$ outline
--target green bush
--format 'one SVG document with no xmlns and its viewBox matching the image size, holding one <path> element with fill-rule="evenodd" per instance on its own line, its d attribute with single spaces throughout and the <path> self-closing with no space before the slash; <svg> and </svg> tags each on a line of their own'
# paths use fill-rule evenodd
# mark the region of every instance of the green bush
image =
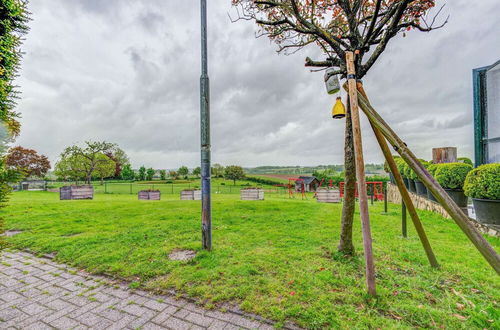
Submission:
<svg viewBox="0 0 500 330">
<path fill-rule="evenodd" d="M 417 180 L 419 179 L 416 173 L 416 172 L 413 171 L 410 166 L 408 166 L 405 162 L 404 169 L 404 174 L 403 176 L 409 179 L 413 180 Z M 430 163 L 422 159 L 419 159 L 419 161 L 425 166 L 423 167 L 428 167 L 429 164 Z"/>
<path fill-rule="evenodd" d="M 406 173 L 405 175 L 407 164 L 406 166 L 406 162 L 401 158 L 397 158 L 399 159 L 395 159 L 395 160 L 397 167 L 398 170 L 403 177 L 406 177 Z"/>
<path fill-rule="evenodd" d="M 437 164 L 434 177 L 441 186 L 446 189 L 462 189 L 467 175 L 473 168 L 471 165 L 463 163 L 445 163 L 441 164 Z"/>
<path fill-rule="evenodd" d="M 386 173 L 390 173 L 390 169 L 388 164 L 386 160 L 384 163 L 384 170 Z M 392 155 L 396 163 L 397 166 L 397 163 L 398 159 L 401 159 L 401 157 L 397 155 Z"/>
<path fill-rule="evenodd" d="M 439 165 L 440 164 L 434 164 L 430 162 L 429 163 L 427 167 L 427 170 L 429 173 L 430 174 L 434 177 L 435 175 L 435 173 Z"/>
<path fill-rule="evenodd" d="M 472 166 L 473 166 L 473 163 L 471 159 L 467 157 L 459 157 L 457 160 L 462 163 L 468 164 Z"/>
<path fill-rule="evenodd" d="M 496 200 L 500 200 L 500 164 L 486 164 L 478 167 L 469 172 L 464 183 L 464 191 L 466 195 L 472 198 Z"/>
</svg>

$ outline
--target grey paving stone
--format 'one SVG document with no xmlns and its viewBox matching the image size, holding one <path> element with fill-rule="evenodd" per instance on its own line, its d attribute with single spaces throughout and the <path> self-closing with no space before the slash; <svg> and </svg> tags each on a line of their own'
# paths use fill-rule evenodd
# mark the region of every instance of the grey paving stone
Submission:
<svg viewBox="0 0 500 330">
<path fill-rule="evenodd" d="M 0 294 L 0 298 L 5 301 L 9 303 L 11 301 L 13 301 L 17 299 L 22 298 L 22 295 L 16 292 L 6 292 L 8 293 Z"/>
<path fill-rule="evenodd" d="M 41 321 L 38 321 L 24 327 L 24 329 L 31 330 L 50 330 L 54 329 L 54 328 L 46 324 Z"/>
<path fill-rule="evenodd" d="M 212 323 L 208 328 L 208 329 L 212 330 L 216 330 L 223 329 L 228 325 L 228 323 L 223 321 L 218 320 L 214 319 Z"/>
<path fill-rule="evenodd" d="M 150 299 L 144 303 L 144 307 L 145 305 L 146 307 L 156 311 L 161 311 L 165 309 L 170 305 L 160 302 L 159 302 L 154 299 Z"/>
<path fill-rule="evenodd" d="M 142 325 L 141 330 L 158 330 L 163 329 L 165 328 L 152 322 L 148 322 Z"/>
<path fill-rule="evenodd" d="M 267 325 L 230 312 L 208 311 L 184 299 L 177 299 L 172 296 L 155 295 L 141 290 L 130 290 L 125 284 L 119 284 L 117 288 L 114 283 L 103 277 L 87 275 L 81 271 L 77 273 L 69 267 L 19 252 L 9 252 L 0 256 L 0 261 L 8 261 L 11 267 L 0 263 L 0 322 L 0 328 L 31 329 L 125 329 L 208 329 L 253 328 L 270 329 Z"/>
<path fill-rule="evenodd" d="M 130 304 L 123 307 L 120 309 L 126 312 L 139 317 L 143 315 L 145 312 L 149 310 L 149 309 L 140 306 L 136 304 Z"/>
<path fill-rule="evenodd" d="M 0 319 L 4 320 L 4 322 L 9 321 L 16 318 L 16 319 L 20 319 L 23 315 L 27 315 L 25 313 L 20 310 L 16 308 L 7 307 L 0 310 Z"/>
<path fill-rule="evenodd" d="M 70 329 L 76 327 L 80 325 L 80 323 L 75 320 L 71 319 L 67 317 L 64 316 L 54 321 L 50 322 L 50 326 L 51 325 L 59 329 Z"/>
<path fill-rule="evenodd" d="M 96 324 L 100 321 L 104 319 L 103 317 L 90 312 L 87 312 L 87 313 L 79 315 L 76 318 L 75 316 L 75 320 L 80 322 L 80 323 L 85 325 L 91 327 Z"/>
<path fill-rule="evenodd" d="M 25 313 L 31 316 L 38 314 L 47 310 L 47 308 L 42 305 L 41 305 L 38 303 L 32 303 L 24 306 L 21 306 L 20 309 Z"/>
<path fill-rule="evenodd" d="M 194 324 L 196 324 L 205 327 L 209 327 L 213 321 L 214 319 L 202 315 L 197 313 L 189 313 L 184 319 Z"/>
<path fill-rule="evenodd" d="M 193 325 L 190 323 L 174 317 L 169 317 L 166 321 L 161 324 L 171 329 L 182 330 L 186 330 L 188 329 Z"/>
<path fill-rule="evenodd" d="M 249 329 L 257 329 L 260 325 L 261 323 L 257 321 L 248 319 L 239 315 L 232 315 L 230 319 L 230 322 L 238 326 L 240 326 Z"/>
</svg>

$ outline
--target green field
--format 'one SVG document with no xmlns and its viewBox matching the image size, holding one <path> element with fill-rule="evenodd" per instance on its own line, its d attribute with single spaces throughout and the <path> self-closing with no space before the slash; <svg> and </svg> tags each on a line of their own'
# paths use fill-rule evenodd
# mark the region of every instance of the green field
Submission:
<svg viewBox="0 0 500 330">
<path fill-rule="evenodd" d="M 21 234 L 7 238 L 12 247 L 44 253 L 56 253 L 57 260 L 98 273 L 114 274 L 147 288 L 158 290 L 174 288 L 181 294 L 193 297 L 208 308 L 216 308 L 225 302 L 235 303 L 242 309 L 282 323 L 288 319 L 305 328 L 394 328 L 437 327 L 469 329 L 474 328 L 500 328 L 500 279 L 453 222 L 428 212 L 420 212 L 435 252 L 442 266 L 440 270 L 431 270 L 414 230 L 410 227 L 408 240 L 400 236 L 400 205 L 389 205 L 389 214 L 383 215 L 382 202 L 370 207 L 373 232 L 379 297 L 375 299 L 368 298 L 365 292 L 364 275 L 359 218 L 357 213 L 354 232 L 358 257 L 348 260 L 337 254 L 341 204 L 319 204 L 313 200 L 289 199 L 284 195 L 266 195 L 266 201 L 240 201 L 237 194 L 213 194 L 213 252 L 200 250 L 200 201 L 180 201 L 178 195 L 166 194 L 158 202 L 138 201 L 134 194 L 97 194 L 93 201 L 59 201 L 57 192 L 19 192 L 13 194 L 11 204 L 3 211 L 7 229 L 23 230 Z M 197 250 L 198 256 L 190 262 L 171 261 L 166 257 L 171 250 L 180 248 Z M 488 237 L 489 242 L 500 252 L 500 239 Z"/>
</svg>

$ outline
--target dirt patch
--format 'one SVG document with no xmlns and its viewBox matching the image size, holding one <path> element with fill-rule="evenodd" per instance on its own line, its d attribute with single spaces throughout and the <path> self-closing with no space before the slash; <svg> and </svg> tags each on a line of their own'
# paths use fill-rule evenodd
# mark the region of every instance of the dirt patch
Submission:
<svg viewBox="0 0 500 330">
<path fill-rule="evenodd" d="M 170 260 L 188 261 L 192 259 L 196 256 L 196 252 L 191 250 L 173 250 L 168 256 Z"/>
<path fill-rule="evenodd" d="M 10 237 L 14 236 L 23 232 L 24 231 L 16 230 L 9 230 L 5 231 L 2 235 L 1 233 L 0 236 L 3 236 Z"/>
</svg>

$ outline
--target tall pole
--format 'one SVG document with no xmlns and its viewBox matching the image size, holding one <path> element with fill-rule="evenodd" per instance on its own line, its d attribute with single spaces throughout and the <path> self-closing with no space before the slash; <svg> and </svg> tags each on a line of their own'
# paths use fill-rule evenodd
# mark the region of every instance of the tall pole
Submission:
<svg viewBox="0 0 500 330">
<path fill-rule="evenodd" d="M 354 144 L 357 182 L 359 195 L 361 220 L 362 226 L 363 242 L 365 258 L 365 264 L 366 279 L 369 295 L 376 296 L 375 271 L 372 247 L 372 240 L 368 206 L 366 182 L 365 181 L 365 173 L 363 152 L 358 103 L 358 96 L 357 85 L 355 75 L 354 53 L 348 51 L 346 54 L 346 60 L 348 75 L 349 99 L 351 110 L 351 116 Z"/>
<path fill-rule="evenodd" d="M 210 153 L 210 111 L 208 65 L 207 46 L 207 4 L 206 0 L 201 0 L 201 67 L 202 71 L 200 79 L 200 118 L 201 152 L 201 166 L 202 210 L 202 244 L 204 249 L 208 250 L 212 250 L 211 205 L 211 176 Z"/>
</svg>

